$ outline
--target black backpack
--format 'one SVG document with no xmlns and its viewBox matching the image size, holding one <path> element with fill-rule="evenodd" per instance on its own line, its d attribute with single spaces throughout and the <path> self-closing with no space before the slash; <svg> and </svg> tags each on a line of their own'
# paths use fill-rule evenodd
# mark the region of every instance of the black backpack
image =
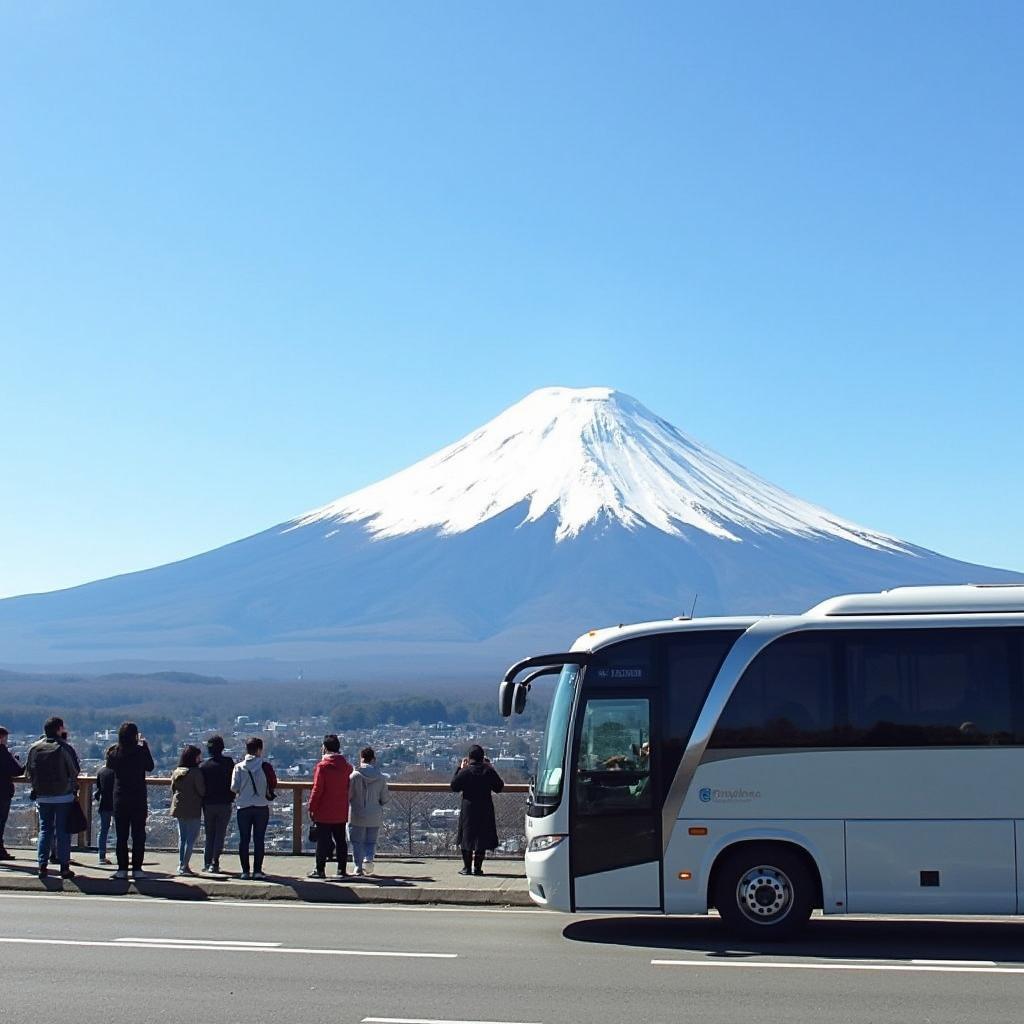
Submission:
<svg viewBox="0 0 1024 1024">
<path fill-rule="evenodd" d="M 33 752 L 31 766 L 31 780 L 34 793 L 38 796 L 61 796 L 70 792 L 70 772 L 68 764 L 68 756 L 60 743 L 39 745 Z"/>
</svg>

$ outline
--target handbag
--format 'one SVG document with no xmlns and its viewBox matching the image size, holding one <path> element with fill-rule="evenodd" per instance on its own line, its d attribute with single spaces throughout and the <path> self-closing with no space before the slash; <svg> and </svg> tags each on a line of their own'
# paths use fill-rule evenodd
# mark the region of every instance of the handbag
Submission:
<svg viewBox="0 0 1024 1024">
<path fill-rule="evenodd" d="M 308 830 L 308 841 L 311 843 L 317 843 L 320 836 L 320 826 L 316 821 L 311 821 Z"/>
<path fill-rule="evenodd" d="M 88 831 L 89 826 L 89 822 L 77 799 L 69 803 L 69 810 L 66 821 L 65 831 L 70 834 L 76 834 Z"/>
</svg>

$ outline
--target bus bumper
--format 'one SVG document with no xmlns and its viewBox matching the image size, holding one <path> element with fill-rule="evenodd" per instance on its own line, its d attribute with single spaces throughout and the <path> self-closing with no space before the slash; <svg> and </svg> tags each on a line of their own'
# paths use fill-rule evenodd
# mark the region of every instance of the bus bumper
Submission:
<svg viewBox="0 0 1024 1024">
<path fill-rule="evenodd" d="M 569 839 L 567 837 L 553 847 L 539 852 L 528 851 L 525 856 L 525 862 L 530 898 L 538 905 L 548 909 L 569 912 L 571 907 L 569 868 Z"/>
</svg>

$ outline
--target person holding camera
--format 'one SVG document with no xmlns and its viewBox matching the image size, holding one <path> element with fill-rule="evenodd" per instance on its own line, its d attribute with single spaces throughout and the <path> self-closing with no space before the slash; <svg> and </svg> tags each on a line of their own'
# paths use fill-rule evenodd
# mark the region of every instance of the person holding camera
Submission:
<svg viewBox="0 0 1024 1024">
<path fill-rule="evenodd" d="M 154 770 L 154 761 L 145 737 L 140 736 L 137 723 L 124 721 L 118 729 L 118 742 L 107 756 L 106 764 L 114 772 L 113 811 L 116 833 L 117 870 L 111 876 L 116 879 L 127 879 L 129 866 L 129 835 L 131 840 L 131 870 L 134 878 L 142 878 L 146 839 L 146 826 L 148 815 L 148 798 L 146 774 Z"/>
<path fill-rule="evenodd" d="M 13 855 L 8 852 L 4 844 L 4 833 L 8 818 L 12 799 L 15 792 L 13 779 L 21 777 L 24 773 L 24 768 L 15 756 L 8 750 L 8 730 L 0 725 L 0 860 L 14 860 Z"/>
<path fill-rule="evenodd" d="M 346 826 L 349 816 L 349 783 L 353 770 L 352 766 L 340 752 L 340 741 L 336 734 L 328 734 L 323 737 L 322 757 L 315 767 L 311 794 L 308 808 L 310 820 L 315 823 L 317 836 L 315 868 L 308 877 L 326 878 L 326 863 L 333 845 L 337 854 L 337 877 L 345 877 L 347 856 Z"/>
<path fill-rule="evenodd" d="M 503 789 L 504 783 L 492 766 L 481 745 L 474 744 L 463 759 L 450 784 L 452 790 L 462 794 L 459 820 L 458 839 L 462 854 L 464 866 L 459 873 L 463 875 L 483 875 L 482 866 L 486 851 L 497 849 L 498 839 L 492 793 L 499 793 Z"/>
</svg>

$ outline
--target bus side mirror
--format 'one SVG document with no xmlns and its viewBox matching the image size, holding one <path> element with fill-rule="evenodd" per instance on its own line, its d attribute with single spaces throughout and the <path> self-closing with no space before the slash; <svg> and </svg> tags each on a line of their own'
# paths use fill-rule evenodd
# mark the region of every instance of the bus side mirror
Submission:
<svg viewBox="0 0 1024 1024">
<path fill-rule="evenodd" d="M 514 684 L 504 679 L 499 685 L 499 691 L 498 710 L 501 717 L 506 718 L 510 717 L 512 713 L 514 693 Z"/>
<path fill-rule="evenodd" d="M 528 693 L 528 687 L 522 683 L 517 683 L 514 688 L 513 697 L 513 709 L 516 714 L 522 714 L 525 709 Z"/>
</svg>

